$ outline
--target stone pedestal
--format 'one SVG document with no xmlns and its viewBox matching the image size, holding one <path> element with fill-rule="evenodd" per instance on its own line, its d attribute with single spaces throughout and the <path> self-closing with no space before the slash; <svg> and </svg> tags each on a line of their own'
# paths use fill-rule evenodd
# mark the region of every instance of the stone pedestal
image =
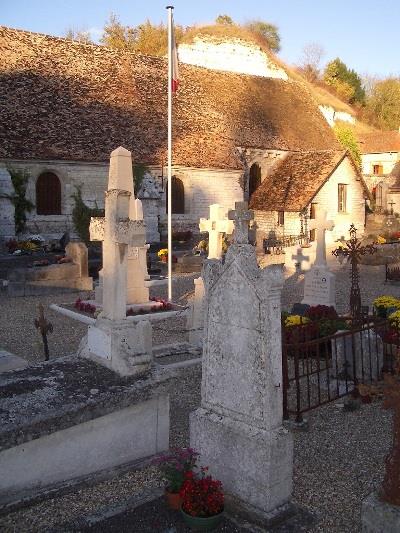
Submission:
<svg viewBox="0 0 400 533">
<path fill-rule="evenodd" d="M 187 323 L 187 328 L 189 332 L 189 343 L 202 349 L 203 341 L 204 306 L 204 283 L 201 277 L 198 278 L 194 279 L 195 291 L 193 299 L 190 308 Z"/>
<path fill-rule="evenodd" d="M 315 265 L 311 267 L 309 271 L 305 273 L 304 280 L 304 297 L 301 303 L 312 306 L 323 305 L 336 307 L 335 298 L 335 275 L 329 270 L 327 266 L 321 265 Z"/>
<path fill-rule="evenodd" d="M 362 502 L 361 515 L 362 533 L 399 533 L 400 529 L 400 507 L 388 503 L 380 500 L 377 493 L 373 492 Z"/>
<path fill-rule="evenodd" d="M 224 263 L 217 260 L 207 260 L 202 271 L 205 289 L 204 308 L 204 338 L 202 372 L 202 392 L 201 407 L 190 416 L 190 445 L 199 451 L 201 463 L 210 467 L 210 473 L 223 482 L 224 491 L 262 515 L 278 508 L 290 500 L 292 488 L 293 448 L 292 436 L 282 425 L 282 365 L 281 342 L 281 313 L 280 298 L 283 281 L 281 267 L 258 269 L 255 249 L 248 241 L 247 229 L 253 213 L 246 210 L 247 204 L 237 203 L 235 212 L 229 212 L 229 218 L 235 221 L 234 243 L 229 247 Z"/>
<path fill-rule="evenodd" d="M 148 370 L 152 361 L 152 328 L 150 322 L 146 321 L 135 323 L 126 320 L 116 321 L 99 318 L 96 322 L 94 326 L 89 326 L 87 336 L 84 338 L 78 351 L 78 356 L 84 357 L 101 364 L 111 369 L 122 376 L 142 374 Z"/>
</svg>

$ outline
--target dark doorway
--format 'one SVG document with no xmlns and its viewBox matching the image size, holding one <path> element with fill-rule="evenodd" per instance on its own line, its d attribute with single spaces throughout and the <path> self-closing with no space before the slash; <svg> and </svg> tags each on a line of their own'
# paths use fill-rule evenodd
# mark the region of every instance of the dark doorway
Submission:
<svg viewBox="0 0 400 533">
<path fill-rule="evenodd" d="M 36 182 L 36 210 L 38 215 L 57 215 L 61 214 L 61 184 L 59 179 L 53 172 L 45 172 L 39 176 Z"/>
<path fill-rule="evenodd" d="M 250 167 L 249 184 L 249 200 L 250 200 L 253 194 L 260 185 L 261 183 L 261 167 L 256 163 L 255 163 Z"/>
<path fill-rule="evenodd" d="M 172 214 L 185 214 L 185 207 L 184 186 L 182 180 L 174 176 L 172 178 Z M 168 186 L 167 184 L 166 193 L 166 211 L 168 214 Z"/>
</svg>

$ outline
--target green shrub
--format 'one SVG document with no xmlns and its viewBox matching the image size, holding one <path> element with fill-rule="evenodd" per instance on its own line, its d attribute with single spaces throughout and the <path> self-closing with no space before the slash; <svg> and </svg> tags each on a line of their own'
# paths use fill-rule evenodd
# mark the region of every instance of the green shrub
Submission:
<svg viewBox="0 0 400 533">
<path fill-rule="evenodd" d="M 23 233 L 26 228 L 26 213 L 30 213 L 35 206 L 33 203 L 26 199 L 26 191 L 28 182 L 30 177 L 29 173 L 26 169 L 22 170 L 17 170 L 9 167 L 8 169 L 14 189 L 14 193 L 11 195 L 3 195 L 9 199 L 14 206 L 14 214 L 15 230 L 17 234 Z"/>
<path fill-rule="evenodd" d="M 72 213 L 72 217 L 75 231 L 83 242 L 88 245 L 90 241 L 89 227 L 91 217 L 104 216 L 104 210 L 97 208 L 89 208 L 84 202 L 82 198 L 82 186 L 75 186 L 75 192 L 71 196 L 73 199 L 75 204 Z"/>
</svg>

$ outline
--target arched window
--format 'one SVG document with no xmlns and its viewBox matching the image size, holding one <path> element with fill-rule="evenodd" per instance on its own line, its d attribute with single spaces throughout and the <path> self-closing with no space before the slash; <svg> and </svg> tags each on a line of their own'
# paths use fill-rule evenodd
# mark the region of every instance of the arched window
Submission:
<svg viewBox="0 0 400 533">
<path fill-rule="evenodd" d="M 261 182 L 261 167 L 256 163 L 255 163 L 250 167 L 249 184 L 249 200 L 258 187 L 260 186 Z"/>
<path fill-rule="evenodd" d="M 172 214 L 184 214 L 185 212 L 184 186 L 182 180 L 174 176 L 172 178 Z M 166 211 L 168 214 L 168 187 L 167 185 L 166 194 Z"/>
<path fill-rule="evenodd" d="M 39 176 L 36 182 L 36 210 L 38 215 L 55 215 L 61 214 L 61 184 L 59 179 L 53 172 L 45 172 Z"/>
</svg>

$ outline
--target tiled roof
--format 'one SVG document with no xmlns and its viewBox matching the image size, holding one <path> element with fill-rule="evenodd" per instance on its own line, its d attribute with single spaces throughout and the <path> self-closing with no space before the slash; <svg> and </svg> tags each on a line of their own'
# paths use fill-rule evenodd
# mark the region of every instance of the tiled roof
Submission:
<svg viewBox="0 0 400 533">
<path fill-rule="evenodd" d="M 382 131 L 358 135 L 360 149 L 363 154 L 374 153 L 396 152 L 400 152 L 400 133 L 396 130 L 391 131 Z"/>
<path fill-rule="evenodd" d="M 290 152 L 277 162 L 254 193 L 250 201 L 250 208 L 263 211 L 274 211 L 278 210 L 289 211 L 300 211 L 306 207 L 345 157 L 347 153 L 346 151 L 324 150 L 325 151 Z M 362 180 L 362 185 L 366 189 L 359 173 L 356 169 L 357 178 Z"/>
<path fill-rule="evenodd" d="M 118 51 L 95 45 L 86 45 L 58 38 L 0 27 L 0 99 L 2 106 L 0 125 L 0 158 L 81 160 L 86 161 L 106 161 L 114 148 L 121 145 L 131 150 L 136 161 L 149 164 L 159 164 L 166 161 L 167 125 L 166 60 Z M 287 150 L 318 150 L 338 148 L 333 134 L 309 93 L 298 83 L 251 76 L 218 72 L 187 65 L 180 65 L 181 84 L 174 101 L 174 164 L 195 167 L 242 168 L 235 147 Z"/>
</svg>

